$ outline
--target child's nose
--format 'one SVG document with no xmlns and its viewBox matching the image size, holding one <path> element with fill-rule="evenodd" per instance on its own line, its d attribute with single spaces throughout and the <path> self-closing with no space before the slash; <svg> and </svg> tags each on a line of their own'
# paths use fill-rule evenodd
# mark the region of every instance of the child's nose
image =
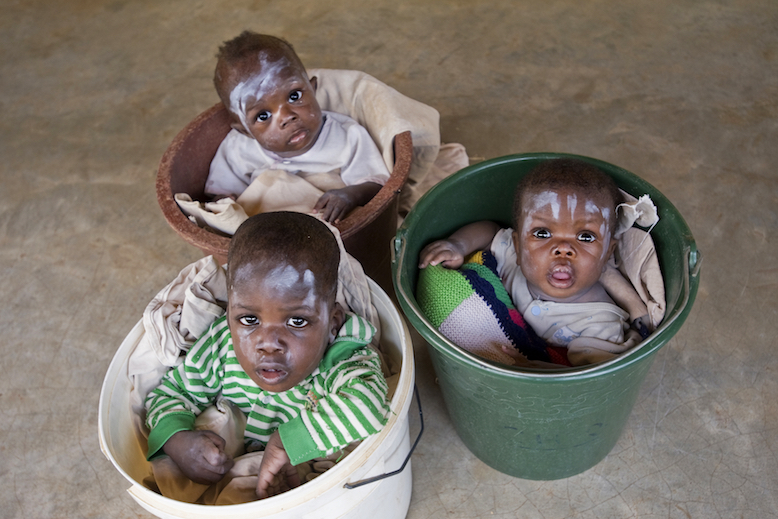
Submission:
<svg viewBox="0 0 778 519">
<path fill-rule="evenodd" d="M 286 106 L 282 106 L 279 120 L 282 127 L 284 127 L 290 123 L 296 120 L 298 117 L 296 113 L 292 107 Z"/>
<path fill-rule="evenodd" d="M 258 350 L 270 353 L 278 351 L 283 351 L 286 346 L 280 331 L 274 327 L 260 327 L 255 331 L 256 349 Z"/>
<path fill-rule="evenodd" d="M 567 240 L 559 240 L 555 245 L 553 249 L 553 254 L 556 256 L 572 257 L 575 256 L 575 250 L 571 243 Z"/>
</svg>

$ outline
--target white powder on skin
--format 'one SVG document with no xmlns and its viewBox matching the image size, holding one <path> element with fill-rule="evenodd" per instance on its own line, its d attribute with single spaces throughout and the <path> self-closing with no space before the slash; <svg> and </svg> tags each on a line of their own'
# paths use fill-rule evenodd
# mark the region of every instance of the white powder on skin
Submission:
<svg viewBox="0 0 778 519">
<path fill-rule="evenodd" d="M 567 196 L 567 204 L 569 209 L 571 220 L 573 217 L 574 213 L 577 206 L 577 197 L 575 194 L 571 194 Z M 588 210 L 588 202 L 587 205 L 586 209 Z"/>
<path fill-rule="evenodd" d="M 267 274 L 268 281 L 272 281 L 276 289 L 283 290 L 289 290 L 293 288 L 303 290 L 307 290 L 307 294 L 302 302 L 305 306 L 316 307 L 315 277 L 312 271 L 307 269 L 303 272 L 301 272 L 291 265 L 277 266 Z"/>
<path fill-rule="evenodd" d="M 553 218 L 558 219 L 559 217 L 561 204 L 557 193 L 553 191 L 545 191 L 533 194 L 527 197 L 526 204 L 522 210 L 523 214 L 523 227 L 522 231 L 525 235 L 529 232 L 529 228 L 532 224 L 531 219 L 527 217 L 533 213 L 546 206 L 550 206 L 552 211 Z"/>
<path fill-rule="evenodd" d="M 293 65 L 284 55 L 273 61 L 268 60 L 266 53 L 262 52 L 259 57 L 259 73 L 249 77 L 238 83 L 230 92 L 230 109 L 240 120 L 246 131 L 250 134 L 246 111 L 247 102 L 259 99 L 278 88 L 280 83 L 279 79 L 281 72 Z"/>
<path fill-rule="evenodd" d="M 585 204 L 585 211 L 589 214 L 600 214 L 603 220 L 602 224 L 600 225 L 599 234 L 602 238 L 603 242 L 603 252 L 600 258 L 601 261 L 607 253 L 609 249 L 611 238 L 611 233 L 609 224 L 609 220 L 611 211 L 610 207 L 599 207 L 597 203 L 592 200 L 587 200 Z"/>
</svg>

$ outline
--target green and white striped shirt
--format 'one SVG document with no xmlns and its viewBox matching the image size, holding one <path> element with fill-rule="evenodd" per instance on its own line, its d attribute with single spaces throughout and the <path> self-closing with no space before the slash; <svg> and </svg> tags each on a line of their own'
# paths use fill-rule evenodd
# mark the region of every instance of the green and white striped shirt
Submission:
<svg viewBox="0 0 778 519">
<path fill-rule="evenodd" d="M 298 385 L 284 392 L 276 393 L 264 391 L 254 383 L 240 365 L 234 351 L 231 336 L 225 317 L 219 318 L 191 348 L 182 364 L 166 373 L 159 386 L 148 395 L 146 400 L 147 424 L 150 430 L 148 459 L 161 455 L 161 448 L 174 433 L 183 430 L 193 430 L 196 416 L 215 401 L 220 394 L 240 408 L 248 416 L 244 440 L 248 446 L 258 441 L 264 446 L 274 431 L 278 430 L 285 449 L 293 464 L 330 454 L 353 442 L 380 431 L 386 422 L 389 409 L 387 398 L 387 385 L 382 373 L 378 354 L 367 346 L 376 330 L 366 319 L 347 313 L 347 320 L 325 353 L 318 367 Z"/>
</svg>

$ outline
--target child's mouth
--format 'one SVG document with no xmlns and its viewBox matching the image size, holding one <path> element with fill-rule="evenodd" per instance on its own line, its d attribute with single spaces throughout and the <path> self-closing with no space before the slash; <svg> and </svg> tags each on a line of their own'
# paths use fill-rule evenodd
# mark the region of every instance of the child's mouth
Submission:
<svg viewBox="0 0 778 519">
<path fill-rule="evenodd" d="M 280 381 L 285 377 L 287 373 L 283 370 L 278 368 L 262 368 L 257 370 L 257 372 L 261 378 L 270 384 L 274 384 Z"/>
<path fill-rule="evenodd" d="M 306 129 L 300 129 L 293 133 L 289 140 L 289 144 L 298 144 L 306 139 L 308 132 Z"/>
<path fill-rule="evenodd" d="M 558 266 L 553 268 L 547 277 L 547 279 L 550 285 L 556 288 L 563 289 L 571 287 L 575 282 L 573 273 L 573 269 L 567 266 Z"/>
</svg>

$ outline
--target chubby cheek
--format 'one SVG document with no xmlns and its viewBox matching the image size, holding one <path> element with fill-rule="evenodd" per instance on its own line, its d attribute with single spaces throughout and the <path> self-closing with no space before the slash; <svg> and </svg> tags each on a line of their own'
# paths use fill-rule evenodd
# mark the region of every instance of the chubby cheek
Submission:
<svg viewBox="0 0 778 519">
<path fill-rule="evenodd" d="M 259 356 L 257 350 L 252 346 L 252 342 L 244 336 L 236 335 L 233 334 L 233 347 L 240 363 L 244 370 L 250 373 L 259 360 Z"/>
<path fill-rule="evenodd" d="M 519 264 L 523 271 L 525 267 L 527 268 L 535 268 L 536 263 L 535 259 L 541 252 L 537 250 L 541 247 L 536 243 L 533 246 L 533 243 L 529 236 L 529 232 L 524 232 L 520 235 L 518 232 L 514 232 L 512 236 L 515 250 Z M 525 220 L 524 225 L 525 227 L 529 225 Z"/>
<path fill-rule="evenodd" d="M 265 129 L 253 129 L 252 134 L 256 140 L 260 143 L 265 147 L 274 147 L 278 145 L 278 135 L 271 130 Z"/>
</svg>

